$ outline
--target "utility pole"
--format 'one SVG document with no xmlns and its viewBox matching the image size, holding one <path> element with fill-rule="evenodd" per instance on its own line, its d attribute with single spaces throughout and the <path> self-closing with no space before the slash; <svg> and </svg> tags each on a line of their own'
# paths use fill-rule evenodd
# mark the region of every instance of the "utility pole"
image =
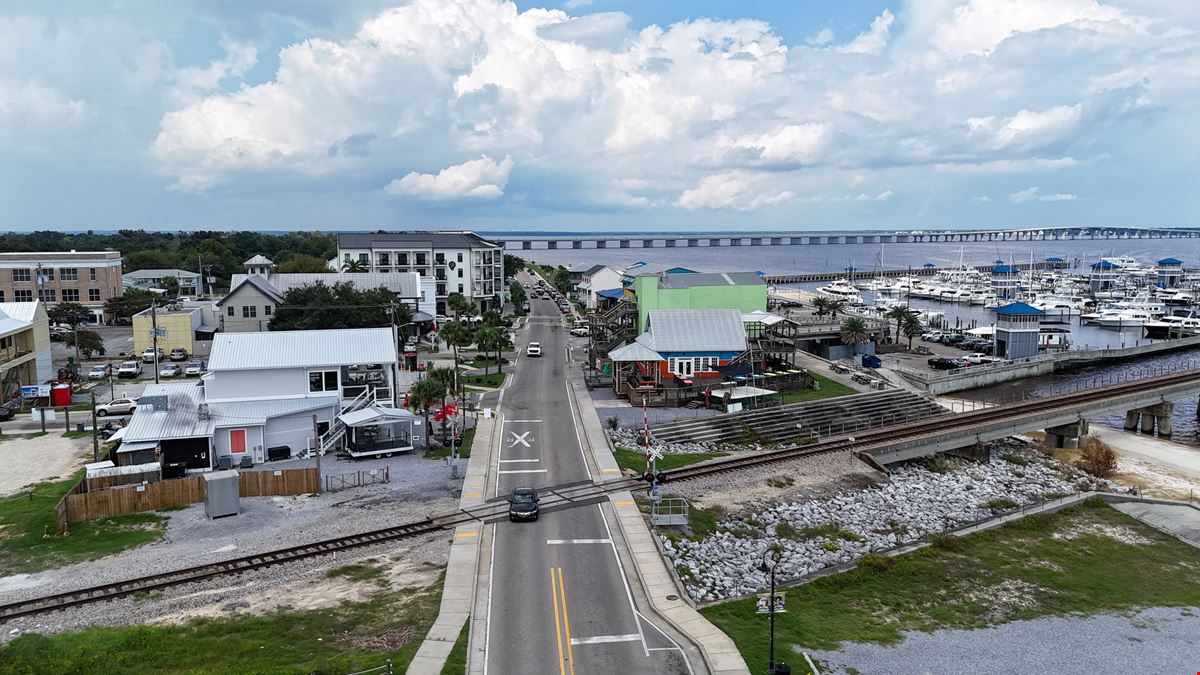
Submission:
<svg viewBox="0 0 1200 675">
<path fill-rule="evenodd" d="M 96 414 L 96 405 L 95 394 L 94 390 L 91 394 L 91 417 L 93 436 L 93 461 L 98 463 L 98 434 Z"/>
<path fill-rule="evenodd" d="M 156 312 L 157 300 L 153 300 L 151 306 L 152 332 L 152 346 L 154 354 L 154 376 L 156 385 L 160 384 L 159 373 L 158 340 L 158 330 L 156 316 Z"/>
<path fill-rule="evenodd" d="M 314 443 L 316 455 L 317 481 L 316 495 L 320 493 L 321 473 L 321 446 L 317 415 L 313 414 L 312 418 L 314 437 Z"/>
</svg>

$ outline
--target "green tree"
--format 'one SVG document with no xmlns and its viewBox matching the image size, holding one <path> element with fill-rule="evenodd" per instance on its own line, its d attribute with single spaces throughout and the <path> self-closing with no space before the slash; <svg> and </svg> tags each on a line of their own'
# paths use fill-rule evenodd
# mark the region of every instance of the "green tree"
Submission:
<svg viewBox="0 0 1200 675">
<path fill-rule="evenodd" d="M 839 332 L 839 338 L 842 343 L 853 347 L 853 353 L 858 354 L 857 350 L 858 346 L 869 342 L 871 338 L 869 330 L 865 320 L 860 317 L 848 317 L 842 323 Z"/>
<path fill-rule="evenodd" d="M 514 281 L 510 284 L 509 291 L 510 300 L 518 310 L 527 299 L 527 295 L 523 285 L 516 281 Z"/>
<path fill-rule="evenodd" d="M 503 318 L 501 314 L 494 310 L 488 310 L 482 314 L 481 318 L 482 322 L 485 326 L 501 326 L 503 323 Z"/>
<path fill-rule="evenodd" d="M 79 303 L 71 302 L 63 302 L 47 309 L 47 316 L 52 324 L 60 324 L 69 326 L 73 328 L 79 325 L 89 323 L 92 317 L 92 312 Z"/>
<path fill-rule="evenodd" d="M 827 297 L 818 296 L 811 302 L 818 316 L 823 316 L 829 312 L 829 305 L 830 301 Z"/>
<path fill-rule="evenodd" d="M 902 320 L 901 327 L 903 333 L 908 339 L 908 348 L 911 352 L 914 337 L 921 334 L 923 330 L 919 314 L 915 311 L 910 310 Z"/>
<path fill-rule="evenodd" d="M 65 344 L 74 347 L 78 341 L 78 351 L 82 353 L 83 358 L 90 358 L 94 354 L 104 355 L 106 351 L 103 340 L 97 332 L 90 330 L 77 330 L 65 336 L 64 340 Z"/>
<path fill-rule="evenodd" d="M 447 403 L 446 398 L 458 394 L 455 387 L 457 368 L 435 367 L 426 371 L 425 377 L 440 384 L 442 387 L 441 407 L 444 409 Z M 447 431 L 449 422 L 443 414 L 442 427 L 442 439 L 448 438 Z"/>
<path fill-rule="evenodd" d="M 281 273 L 327 273 L 331 271 L 326 261 L 318 257 L 304 254 L 294 256 L 288 260 L 279 264 L 277 269 Z"/>
<path fill-rule="evenodd" d="M 457 371 L 459 367 L 459 349 L 465 347 L 472 343 L 473 337 L 470 329 L 463 323 L 456 321 L 451 321 L 440 327 L 439 334 L 441 338 L 453 351 L 455 370 Z"/>
<path fill-rule="evenodd" d="M 407 393 L 408 405 L 410 410 L 419 411 L 424 417 L 425 446 L 427 453 L 431 447 L 429 438 L 430 434 L 429 416 L 431 407 L 445 397 L 444 386 L 438 381 L 426 377 L 412 384 Z"/>
<path fill-rule="evenodd" d="M 561 293 L 566 294 L 570 289 L 570 273 L 566 268 L 561 265 L 554 269 L 552 276 L 551 283 Z"/>
<path fill-rule="evenodd" d="M 518 272 L 526 267 L 526 261 L 516 255 L 508 254 L 504 254 L 503 261 L 504 277 L 509 278 L 514 277 Z"/>
<path fill-rule="evenodd" d="M 366 272 L 368 268 L 368 264 L 360 260 L 346 259 L 342 265 L 342 272 L 351 273 L 359 273 Z"/>
<path fill-rule="evenodd" d="M 885 318 L 896 321 L 896 327 L 895 336 L 896 342 L 899 342 L 901 333 L 903 320 L 911 310 L 907 307 L 902 305 L 897 305 L 886 312 Z"/>
<path fill-rule="evenodd" d="M 843 312 L 847 303 L 843 300 L 835 298 L 828 299 L 827 309 L 835 320 L 839 313 Z"/>
<path fill-rule="evenodd" d="M 290 289 L 285 295 L 283 303 L 277 307 L 268 325 L 268 330 L 306 330 L 379 327 L 393 325 L 392 309 L 395 308 L 395 324 L 400 325 L 411 322 L 411 310 L 407 305 L 397 302 L 394 295 L 385 288 L 362 290 L 356 289 L 350 281 L 329 285 L 319 282 Z"/>
<path fill-rule="evenodd" d="M 499 363 L 500 354 L 499 350 L 503 348 L 507 343 L 507 334 L 502 328 L 495 326 L 485 326 L 478 329 L 475 334 L 475 341 L 478 346 L 484 353 L 484 358 L 487 359 L 492 351 L 495 350 L 497 363 Z M 485 376 L 489 374 L 489 366 L 485 364 Z"/>
<path fill-rule="evenodd" d="M 173 276 L 166 276 L 162 278 L 161 287 L 165 290 L 168 297 L 177 297 L 179 292 L 179 283 L 177 278 Z"/>
<path fill-rule="evenodd" d="M 132 288 L 124 291 L 123 295 L 110 298 L 104 302 L 105 311 L 117 318 L 128 318 L 149 308 L 158 298 L 157 294 L 147 290 Z"/>
<path fill-rule="evenodd" d="M 447 309 L 453 313 L 456 320 L 466 316 L 474 316 L 476 312 L 476 308 L 473 302 L 467 299 L 463 293 L 456 292 L 448 294 L 446 302 Z"/>
<path fill-rule="evenodd" d="M 123 255 L 122 260 L 122 267 L 124 272 L 136 271 L 146 269 L 165 269 L 174 267 L 175 260 L 169 253 L 161 249 L 153 249 L 151 250 L 135 250 Z"/>
</svg>

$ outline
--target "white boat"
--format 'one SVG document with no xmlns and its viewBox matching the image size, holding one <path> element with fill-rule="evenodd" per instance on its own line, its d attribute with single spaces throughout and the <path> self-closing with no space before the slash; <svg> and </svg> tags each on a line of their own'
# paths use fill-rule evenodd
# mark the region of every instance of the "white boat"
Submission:
<svg viewBox="0 0 1200 675">
<path fill-rule="evenodd" d="M 1162 339 L 1186 337 L 1200 334 L 1200 318 L 1187 316 L 1177 316 L 1169 315 L 1154 321 L 1147 322 L 1143 325 L 1147 338 Z"/>
<path fill-rule="evenodd" d="M 831 299 L 840 300 L 850 305 L 860 306 L 864 304 L 862 297 L 858 290 L 845 279 L 839 279 L 815 290 L 819 296 Z"/>
<path fill-rule="evenodd" d="M 1148 312 L 1144 310 L 1134 309 L 1123 309 L 1114 312 L 1110 311 L 1095 319 L 1094 323 L 1104 327 L 1115 327 L 1119 328 L 1134 327 L 1142 327 L 1147 323 L 1153 321 L 1154 317 Z"/>
<path fill-rule="evenodd" d="M 971 294 L 969 301 L 969 304 L 974 305 L 986 305 L 987 302 L 993 298 L 993 297 L 989 289 L 985 288 L 973 288 L 970 290 Z"/>
<path fill-rule="evenodd" d="M 1054 296 L 1048 296 L 1031 302 L 1031 306 L 1043 311 L 1045 316 L 1063 318 L 1082 315 L 1082 302 L 1073 298 L 1066 298 Z"/>
</svg>

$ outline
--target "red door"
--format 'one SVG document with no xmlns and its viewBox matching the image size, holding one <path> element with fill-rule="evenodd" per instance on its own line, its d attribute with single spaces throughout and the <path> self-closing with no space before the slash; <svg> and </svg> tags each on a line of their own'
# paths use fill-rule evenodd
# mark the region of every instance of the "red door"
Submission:
<svg viewBox="0 0 1200 675">
<path fill-rule="evenodd" d="M 241 453 L 246 451 L 246 431 L 243 429 L 230 430 L 230 445 L 231 453 Z"/>
</svg>

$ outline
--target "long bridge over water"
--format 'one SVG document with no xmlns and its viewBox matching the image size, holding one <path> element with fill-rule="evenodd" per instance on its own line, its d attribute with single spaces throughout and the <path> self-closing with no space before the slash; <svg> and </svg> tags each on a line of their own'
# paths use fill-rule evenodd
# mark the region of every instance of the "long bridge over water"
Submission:
<svg viewBox="0 0 1200 675">
<path fill-rule="evenodd" d="M 850 244 L 1006 241 L 1107 240 L 1183 238 L 1191 239 L 1200 238 L 1200 227 L 1162 228 L 1116 227 L 1049 227 L 1005 230 L 925 230 L 853 233 L 841 232 L 757 232 L 694 234 L 671 233 L 649 234 L 606 234 L 499 236 L 493 238 L 512 250 L 554 249 L 593 249 L 680 248 L 738 246 L 772 246 Z"/>
</svg>

